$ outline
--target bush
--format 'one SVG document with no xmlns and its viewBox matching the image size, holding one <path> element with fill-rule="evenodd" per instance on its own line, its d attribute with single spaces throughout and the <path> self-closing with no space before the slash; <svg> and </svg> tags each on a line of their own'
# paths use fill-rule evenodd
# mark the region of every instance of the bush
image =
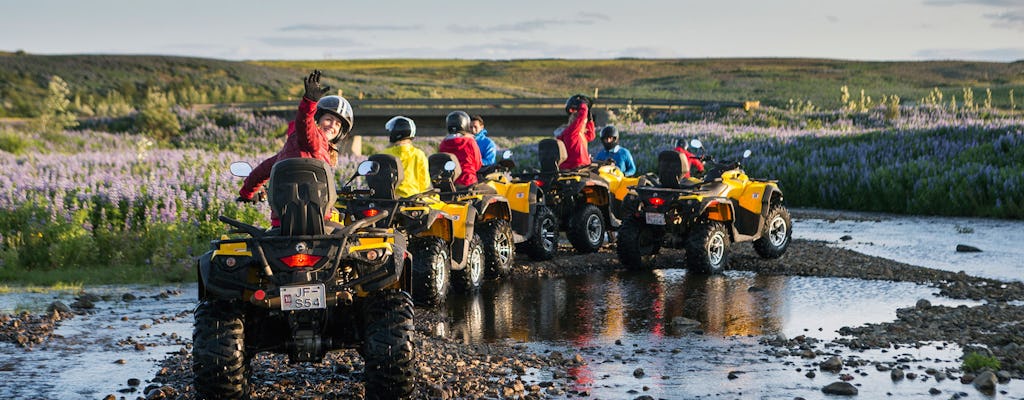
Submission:
<svg viewBox="0 0 1024 400">
<path fill-rule="evenodd" d="M 988 369 L 995 371 L 999 370 L 1001 365 L 998 359 L 993 356 L 986 355 L 976 352 L 973 352 L 965 354 L 962 365 L 962 369 L 967 372 L 977 372 Z"/>
</svg>

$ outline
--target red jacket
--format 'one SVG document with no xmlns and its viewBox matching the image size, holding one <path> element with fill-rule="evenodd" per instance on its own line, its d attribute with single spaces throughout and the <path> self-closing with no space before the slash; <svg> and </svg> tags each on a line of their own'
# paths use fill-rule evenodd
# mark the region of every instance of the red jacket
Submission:
<svg viewBox="0 0 1024 400">
<path fill-rule="evenodd" d="M 684 154 L 687 158 L 689 165 L 689 167 L 685 173 L 684 177 L 690 177 L 690 169 L 696 168 L 697 171 L 703 173 L 704 171 L 704 166 L 702 162 L 695 155 L 688 151 L 684 148 L 680 147 L 676 147 L 674 151 Z"/>
<path fill-rule="evenodd" d="M 468 186 L 477 183 L 477 172 L 482 166 L 481 154 L 478 146 L 473 136 L 459 135 L 449 135 L 439 144 L 439 151 L 454 154 L 459 161 L 461 169 L 461 175 L 455 180 L 455 184 L 463 186 Z"/>
<path fill-rule="evenodd" d="M 256 192 L 264 185 L 269 178 L 272 167 L 278 160 L 290 158 L 317 158 L 335 166 L 337 160 L 330 156 L 330 144 L 325 133 L 319 128 L 313 119 L 316 109 L 316 102 L 303 98 L 299 106 L 296 120 L 289 124 L 289 129 L 285 143 L 281 151 L 260 163 L 245 180 L 238 194 L 244 198 L 251 199 Z"/>
<path fill-rule="evenodd" d="M 591 164 L 591 158 L 588 149 L 588 142 L 594 140 L 596 136 L 594 122 L 588 119 L 589 112 L 587 104 L 583 103 L 572 117 L 568 125 L 557 138 L 563 142 L 566 148 L 567 156 L 566 160 L 559 165 L 560 170 L 573 169 Z"/>
</svg>

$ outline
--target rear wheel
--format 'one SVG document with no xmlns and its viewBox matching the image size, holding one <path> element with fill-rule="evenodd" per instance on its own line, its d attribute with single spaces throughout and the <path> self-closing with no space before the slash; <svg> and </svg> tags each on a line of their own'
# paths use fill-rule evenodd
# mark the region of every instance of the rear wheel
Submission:
<svg viewBox="0 0 1024 400">
<path fill-rule="evenodd" d="M 758 255 L 763 258 L 770 259 L 781 257 L 786 251 L 791 240 L 792 232 L 792 224 L 789 212 L 786 207 L 780 204 L 775 204 L 769 211 L 761 232 L 761 237 L 753 242 L 753 246 Z"/>
<path fill-rule="evenodd" d="M 495 278 L 504 276 L 508 274 L 512 267 L 515 255 L 515 245 L 511 225 L 508 220 L 498 219 L 494 219 L 484 224 L 480 231 L 480 237 L 482 241 L 485 256 L 486 266 L 485 272 L 487 277 Z"/>
<path fill-rule="evenodd" d="M 558 222 L 553 212 L 546 205 L 539 205 L 536 210 L 530 239 L 519 246 L 532 260 L 539 261 L 551 260 L 557 254 L 558 238 Z"/>
<path fill-rule="evenodd" d="M 604 241 L 605 231 L 604 220 L 601 211 L 595 206 L 591 204 L 586 204 L 572 215 L 568 226 L 567 235 L 569 240 L 578 253 L 592 253 L 599 250 Z"/>
<path fill-rule="evenodd" d="M 414 312 L 412 299 L 406 292 L 399 290 L 386 290 L 367 298 L 363 313 L 365 341 L 360 348 L 360 353 L 365 359 L 365 399 L 395 399 L 408 397 L 413 391 L 413 367 L 414 354 L 412 341 L 414 329 Z"/>
<path fill-rule="evenodd" d="M 730 239 L 724 223 L 710 221 L 706 221 L 694 227 L 687 238 L 685 245 L 685 264 L 690 271 L 706 274 L 717 274 L 722 272 L 728 259 L 728 250 Z"/>
<path fill-rule="evenodd" d="M 249 379 L 251 372 L 248 358 L 245 353 L 244 324 L 244 314 L 240 305 L 229 301 L 203 301 L 196 307 L 192 349 L 194 381 L 197 392 L 204 398 L 231 399 L 242 399 L 248 397 L 250 385 Z"/>
<path fill-rule="evenodd" d="M 639 222 L 632 218 L 627 218 L 618 230 L 616 248 L 619 260 L 623 265 L 630 269 L 637 269 L 648 268 L 655 254 L 657 254 L 660 248 L 660 236 L 656 234 L 655 229 Z"/>
<path fill-rule="evenodd" d="M 436 305 L 444 302 L 449 290 L 449 270 L 451 257 L 446 244 L 442 239 L 434 237 L 427 237 L 423 238 L 412 238 L 410 245 L 410 251 L 413 256 L 413 268 L 412 275 L 413 297 L 418 304 L 425 305 Z"/>
<path fill-rule="evenodd" d="M 469 244 L 469 249 L 465 265 L 462 270 L 453 271 L 457 285 L 463 292 L 470 293 L 476 292 L 482 284 L 485 272 L 485 259 L 484 250 L 479 234 L 474 234 Z"/>
</svg>

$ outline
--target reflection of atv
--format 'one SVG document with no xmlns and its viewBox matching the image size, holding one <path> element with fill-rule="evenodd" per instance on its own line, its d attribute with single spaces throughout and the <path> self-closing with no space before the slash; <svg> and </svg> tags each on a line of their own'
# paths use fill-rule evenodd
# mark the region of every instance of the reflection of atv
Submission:
<svg viewBox="0 0 1024 400">
<path fill-rule="evenodd" d="M 603 245 L 606 230 L 616 230 L 621 223 L 620 205 L 630 188 L 641 183 L 643 178 L 627 178 L 613 165 L 592 164 L 573 170 L 559 170 L 558 166 L 566 157 L 566 151 L 563 143 L 555 139 L 544 139 L 538 145 L 538 152 L 541 165 L 540 171 L 534 177 L 543 190 L 547 206 L 551 208 L 560 222 L 560 227 L 576 250 L 581 253 L 589 253 L 597 251 Z"/>
<path fill-rule="evenodd" d="M 545 205 L 543 192 L 534 180 L 520 180 L 512 177 L 511 171 L 515 166 L 511 152 L 506 150 L 497 162 L 480 170 L 478 174 L 480 181 L 485 183 L 507 199 L 511 208 L 512 220 L 512 230 L 517 251 L 524 252 L 533 260 L 540 261 L 552 259 L 557 251 L 558 222 L 553 212 Z"/>
<path fill-rule="evenodd" d="M 488 276 L 497 277 L 506 275 L 511 268 L 515 255 L 515 238 L 512 226 L 512 212 L 508 200 L 491 187 L 480 183 L 464 188 L 457 188 L 454 182 L 461 174 L 461 168 L 455 155 L 450 153 L 438 153 L 428 156 L 428 168 L 432 185 L 439 192 L 440 198 L 443 202 L 471 205 L 476 210 L 474 225 L 483 245 Z"/>
<path fill-rule="evenodd" d="M 383 227 L 394 227 L 409 235 L 409 249 L 413 257 L 412 270 L 413 296 L 417 303 L 438 304 L 444 301 L 449 290 L 450 281 L 454 280 L 456 287 L 468 292 L 476 291 L 482 283 L 485 270 L 484 249 L 480 238 L 474 231 L 477 210 L 468 204 L 443 202 L 434 197 L 436 192 L 427 192 L 404 198 L 397 198 L 394 189 L 404 178 L 400 162 L 395 156 L 384 154 L 374 154 L 368 158 L 379 165 L 379 172 L 365 177 L 370 193 L 344 198 L 346 223 L 375 215 L 387 211 L 390 216 L 376 224 Z"/>
<path fill-rule="evenodd" d="M 755 250 L 762 258 L 777 258 L 784 254 L 790 242 L 792 227 L 790 216 L 783 200 L 783 196 L 775 181 L 750 180 L 737 161 L 717 163 L 711 160 L 711 165 L 703 179 L 683 178 L 688 162 L 685 156 L 672 150 L 659 153 L 658 168 L 660 187 L 638 187 L 625 199 L 623 211 L 626 216 L 619 233 L 617 250 L 620 261 L 628 268 L 642 268 L 662 246 L 685 249 L 685 265 L 691 270 L 703 273 L 719 273 L 727 264 L 729 243 L 752 241 Z M 743 156 L 749 156 L 749 149 Z"/>
<path fill-rule="evenodd" d="M 366 392 L 386 398 L 405 397 L 412 392 L 413 332 L 413 304 L 409 294 L 411 261 L 402 236 L 392 230 L 372 227 L 376 220 L 387 217 L 387 213 L 346 226 L 324 221 L 337 199 L 333 172 L 325 162 L 311 158 L 291 158 L 275 163 L 268 183 L 270 207 L 282 223 L 269 231 L 222 216 L 220 220 L 234 227 L 233 233 L 244 233 L 248 236 L 211 241 L 212 250 L 198 258 L 199 303 L 196 308 L 192 350 L 194 382 L 199 395 L 206 398 L 248 398 L 252 373 L 249 360 L 262 351 L 287 354 L 290 362 L 319 362 L 328 351 L 355 347 L 365 360 Z M 372 163 L 362 168 L 370 172 Z"/>
</svg>

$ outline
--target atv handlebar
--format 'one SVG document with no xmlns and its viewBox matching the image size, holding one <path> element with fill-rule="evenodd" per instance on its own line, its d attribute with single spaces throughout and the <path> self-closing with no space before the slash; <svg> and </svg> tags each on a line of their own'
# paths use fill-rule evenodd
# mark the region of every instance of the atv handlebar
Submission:
<svg viewBox="0 0 1024 400">
<path fill-rule="evenodd" d="M 218 216 L 219 220 L 237 229 L 231 231 L 231 233 L 244 233 L 248 234 L 253 237 L 262 237 L 266 231 L 264 229 L 256 226 L 247 224 L 243 222 L 224 216 Z"/>
</svg>

